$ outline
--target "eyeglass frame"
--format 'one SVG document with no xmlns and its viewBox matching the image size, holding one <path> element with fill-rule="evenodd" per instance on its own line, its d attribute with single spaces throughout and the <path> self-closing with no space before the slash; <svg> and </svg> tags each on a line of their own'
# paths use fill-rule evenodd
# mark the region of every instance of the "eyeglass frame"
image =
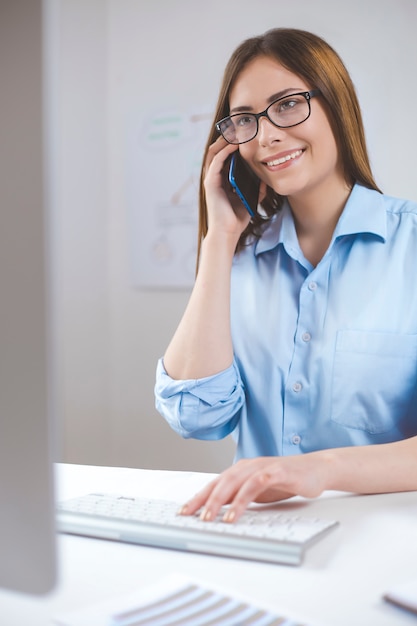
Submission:
<svg viewBox="0 0 417 626">
<path fill-rule="evenodd" d="M 253 140 L 257 135 L 259 131 L 259 119 L 262 117 L 266 117 L 268 121 L 278 128 L 292 128 L 305 122 L 311 116 L 311 106 L 310 102 L 311 98 L 321 95 L 321 89 L 315 89 L 307 91 L 292 93 L 285 95 L 270 103 L 266 109 L 259 113 L 246 112 L 244 111 L 227 116 L 216 122 L 215 126 L 217 130 L 230 145 L 240 145 Z M 268 110 L 279 101 L 299 95 L 302 95 L 305 99 L 308 105 L 308 116 L 303 120 L 294 124 L 287 126 L 278 125 L 269 117 Z M 227 140 L 220 128 L 220 124 L 234 117 L 242 115 L 249 115 L 255 118 L 256 122 L 256 132 L 252 138 L 237 143 Z"/>
</svg>

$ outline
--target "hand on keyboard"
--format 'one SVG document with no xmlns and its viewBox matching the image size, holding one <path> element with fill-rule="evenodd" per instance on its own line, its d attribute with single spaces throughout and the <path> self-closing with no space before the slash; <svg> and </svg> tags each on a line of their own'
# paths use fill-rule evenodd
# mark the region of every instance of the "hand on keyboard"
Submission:
<svg viewBox="0 0 417 626">
<path fill-rule="evenodd" d="M 297 495 L 308 497 L 318 497 L 325 488 L 326 451 L 287 457 L 263 457 L 242 460 L 226 470 L 212 481 L 179 510 L 182 515 L 193 515 L 201 508 L 200 518 L 203 522 L 215 519 L 224 504 L 231 504 L 223 517 L 224 522 L 234 522 L 240 517 L 251 502 L 272 502 L 282 500 Z"/>
</svg>

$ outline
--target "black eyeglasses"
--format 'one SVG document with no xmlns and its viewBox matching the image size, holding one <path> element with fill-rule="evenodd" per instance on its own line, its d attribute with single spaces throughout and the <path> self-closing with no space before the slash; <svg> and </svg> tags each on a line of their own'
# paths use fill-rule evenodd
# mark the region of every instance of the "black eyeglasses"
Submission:
<svg viewBox="0 0 417 626">
<path fill-rule="evenodd" d="M 300 124 L 307 120 L 311 112 L 310 100 L 321 93 L 319 89 L 292 94 L 282 97 L 271 103 L 263 112 L 257 113 L 252 113 L 246 112 L 234 114 L 226 117 L 216 123 L 216 128 L 228 143 L 236 145 L 248 142 L 255 138 L 258 132 L 259 126 L 259 118 L 266 117 L 271 123 L 280 128 L 289 128 Z"/>
</svg>

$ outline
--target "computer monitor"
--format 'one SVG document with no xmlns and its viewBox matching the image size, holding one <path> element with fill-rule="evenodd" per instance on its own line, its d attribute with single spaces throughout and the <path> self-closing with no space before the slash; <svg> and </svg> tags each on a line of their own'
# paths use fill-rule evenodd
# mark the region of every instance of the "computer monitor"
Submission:
<svg viewBox="0 0 417 626">
<path fill-rule="evenodd" d="M 1 0 L 0 5 L 0 587 L 30 594 L 44 593 L 53 588 L 56 578 L 56 565 L 51 417 L 51 378 L 52 370 L 50 268 L 48 261 L 47 161 L 45 149 L 43 47 L 43 0 Z"/>
</svg>

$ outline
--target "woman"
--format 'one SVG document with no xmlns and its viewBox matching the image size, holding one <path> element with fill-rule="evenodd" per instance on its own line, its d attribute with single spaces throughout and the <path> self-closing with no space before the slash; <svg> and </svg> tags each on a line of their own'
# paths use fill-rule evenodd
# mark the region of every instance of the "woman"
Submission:
<svg viewBox="0 0 417 626">
<path fill-rule="evenodd" d="M 325 489 L 370 493 L 417 489 L 417 294 L 415 272 L 417 245 L 417 205 L 382 195 L 374 181 L 367 153 L 360 110 L 351 79 L 336 52 L 320 38 L 303 30 L 275 29 L 241 43 L 226 66 L 216 113 L 217 124 L 208 140 L 201 177 L 199 259 L 196 281 L 186 311 L 157 371 L 156 406 L 173 428 L 184 437 L 219 439 L 232 433 L 237 442 L 236 462 L 185 505 L 182 512 L 189 515 L 201 508 L 201 519 L 212 520 L 223 504 L 231 503 L 224 521 L 235 521 L 251 501 L 275 501 L 297 495 L 316 497 Z M 260 180 L 259 212 L 252 219 L 226 180 L 231 155 L 237 150 Z"/>
</svg>

